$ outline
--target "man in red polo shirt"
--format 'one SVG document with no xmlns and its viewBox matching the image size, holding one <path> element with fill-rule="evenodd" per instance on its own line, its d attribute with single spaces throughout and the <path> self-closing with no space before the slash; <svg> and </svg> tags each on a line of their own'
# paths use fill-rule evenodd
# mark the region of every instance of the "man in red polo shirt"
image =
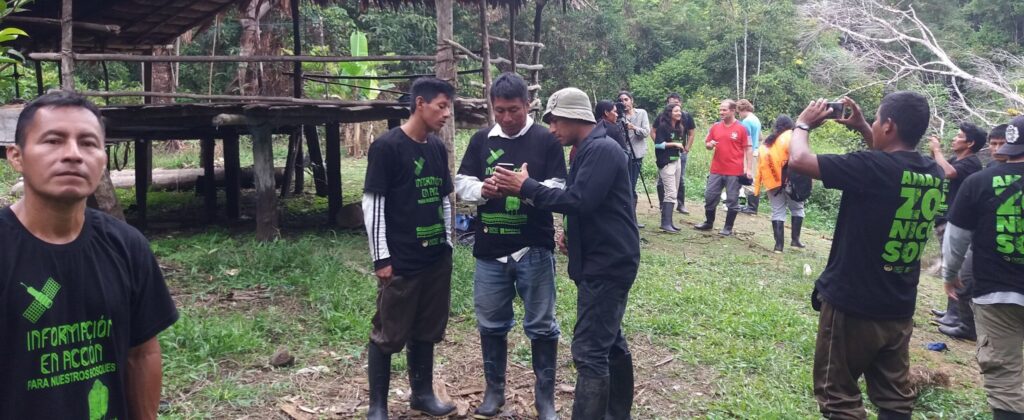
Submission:
<svg viewBox="0 0 1024 420">
<path fill-rule="evenodd" d="M 722 101 L 718 109 L 721 120 L 713 124 L 705 140 L 706 149 L 714 151 L 712 162 L 705 192 L 705 222 L 694 227 L 698 230 L 708 231 L 712 229 L 716 215 L 715 210 L 720 200 L 721 190 L 726 189 L 726 204 L 728 208 L 725 225 L 720 233 L 723 237 L 732 235 L 733 224 L 739 210 L 738 195 L 741 185 L 740 181 L 743 176 L 752 180 L 749 163 L 753 161 L 750 141 L 746 128 L 735 117 L 737 106 L 735 101 L 729 99 Z"/>
</svg>

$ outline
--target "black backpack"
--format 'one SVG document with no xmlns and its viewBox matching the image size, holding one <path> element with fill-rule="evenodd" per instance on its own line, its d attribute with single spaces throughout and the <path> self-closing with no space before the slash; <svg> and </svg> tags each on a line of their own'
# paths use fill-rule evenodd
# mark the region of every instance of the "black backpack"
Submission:
<svg viewBox="0 0 1024 420">
<path fill-rule="evenodd" d="M 783 167 L 783 180 L 784 190 L 790 199 L 799 202 L 804 202 L 810 197 L 813 185 L 811 178 L 795 171 L 790 170 L 788 163 Z"/>
</svg>

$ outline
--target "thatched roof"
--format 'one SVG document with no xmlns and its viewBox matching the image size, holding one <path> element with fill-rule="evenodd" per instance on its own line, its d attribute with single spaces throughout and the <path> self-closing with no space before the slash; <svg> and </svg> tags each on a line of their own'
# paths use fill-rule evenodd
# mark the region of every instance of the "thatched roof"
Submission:
<svg viewBox="0 0 1024 420">
<path fill-rule="evenodd" d="M 120 30 L 116 33 L 89 29 L 76 26 L 74 37 L 76 49 L 88 50 L 104 46 L 109 50 L 128 50 L 171 43 L 180 35 L 212 19 L 218 14 L 239 3 L 239 0 L 73 0 L 73 15 L 75 22 L 114 26 Z M 62 0 L 35 0 L 27 6 L 31 10 L 11 16 L 10 22 L 4 23 L 26 30 L 32 37 L 24 42 L 34 45 L 36 51 L 55 50 L 59 44 L 60 27 L 51 24 L 17 21 L 18 17 L 54 19 L 60 20 Z"/>
<path fill-rule="evenodd" d="M 434 0 L 360 0 L 360 4 L 364 9 L 371 5 L 381 8 L 397 9 L 402 7 L 415 6 L 434 8 Z M 486 0 L 490 7 L 512 8 L 521 9 L 527 4 L 527 0 Z M 563 9 L 567 8 L 579 9 L 592 6 L 591 0 L 550 0 L 549 3 L 556 3 L 561 5 Z M 479 0 L 454 0 L 455 3 L 464 7 L 477 7 Z"/>
</svg>

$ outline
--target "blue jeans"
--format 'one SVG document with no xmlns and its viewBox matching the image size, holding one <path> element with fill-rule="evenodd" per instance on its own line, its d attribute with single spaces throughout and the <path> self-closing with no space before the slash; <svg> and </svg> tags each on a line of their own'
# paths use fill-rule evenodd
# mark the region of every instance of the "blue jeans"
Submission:
<svg viewBox="0 0 1024 420">
<path fill-rule="evenodd" d="M 561 334 L 555 315 L 556 291 L 554 281 L 554 260 L 552 252 L 542 247 L 532 247 L 518 262 L 509 257 L 506 264 L 493 259 L 477 259 L 474 277 L 474 302 L 479 331 L 483 335 L 505 335 L 515 324 L 513 301 L 517 293 L 523 300 L 525 311 L 523 324 L 526 335 L 532 340 L 548 340 L 555 339 Z"/>
</svg>

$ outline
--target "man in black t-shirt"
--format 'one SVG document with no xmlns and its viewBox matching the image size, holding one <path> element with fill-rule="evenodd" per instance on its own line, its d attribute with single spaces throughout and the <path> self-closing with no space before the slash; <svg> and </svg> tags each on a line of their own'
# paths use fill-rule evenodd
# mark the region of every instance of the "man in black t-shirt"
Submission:
<svg viewBox="0 0 1024 420">
<path fill-rule="evenodd" d="M 916 396 L 909 382 L 909 348 L 920 268 L 920 256 L 929 238 L 932 225 L 942 200 L 941 186 L 943 173 L 936 163 L 914 151 L 928 126 L 930 113 L 927 99 L 916 93 L 895 91 L 882 99 L 873 124 L 869 126 L 855 101 L 843 98 L 850 115 L 839 122 L 861 133 L 870 150 L 839 155 L 814 155 L 808 147 L 809 131 L 821 124 L 831 111 L 825 100 L 814 101 L 800 115 L 791 139 L 789 165 L 791 169 L 822 181 L 825 187 L 843 190 L 833 243 L 827 265 L 815 285 L 811 303 L 820 313 L 813 372 L 815 396 L 822 414 L 828 418 L 866 418 L 857 378 L 864 374 L 869 398 L 879 408 L 879 418 L 909 419 Z"/>
<path fill-rule="evenodd" d="M 0 419 L 156 419 L 161 391 L 161 350 L 156 335 L 173 324 L 179 317 L 149 243 L 137 230 L 108 215 L 86 207 L 87 198 L 96 190 L 107 162 L 104 129 L 98 108 L 80 95 L 64 91 L 45 94 L 24 107 L 17 122 L 14 146 L 7 149 L 7 160 L 24 178 L 24 197 L 0 213 L 0 308 L 4 315 L 0 324 Z"/>
<path fill-rule="evenodd" d="M 950 145 L 954 155 L 947 161 L 943 155 L 941 142 L 937 136 L 931 136 L 930 143 L 932 156 L 943 170 L 945 178 L 943 185 L 944 201 L 935 220 L 935 233 L 941 249 L 943 234 L 945 230 L 947 209 L 953 202 L 962 184 L 966 178 L 982 169 L 982 164 L 976 153 L 985 146 L 987 133 L 974 124 L 964 122 Z M 952 299 L 947 299 L 947 309 L 943 312 L 932 310 L 933 314 L 939 317 L 935 321 L 940 323 L 939 332 L 955 338 L 974 339 L 974 329 L 973 314 L 969 305 L 961 304 Z M 965 289 L 961 290 L 962 300 L 966 301 L 969 297 L 970 284 Z M 941 267 L 941 255 L 934 272 L 937 276 Z"/>
<path fill-rule="evenodd" d="M 986 168 L 997 166 L 1006 161 L 1006 156 L 997 154 L 998 149 L 1003 145 L 1006 144 L 1006 130 L 1008 126 L 1007 124 L 1001 124 L 996 126 L 989 132 L 988 143 L 989 154 L 986 163 Z"/>
<path fill-rule="evenodd" d="M 377 307 L 368 347 L 368 368 L 370 395 L 369 419 L 386 419 L 391 360 L 391 355 L 406 347 L 411 394 L 409 401 L 411 409 L 433 416 L 446 416 L 455 411 L 455 405 L 440 401 L 432 390 L 434 345 L 443 339 L 450 308 L 450 290 L 452 266 L 451 209 L 449 195 L 453 190 L 448 164 L 448 152 L 441 140 L 432 133 L 438 132 L 451 116 L 456 90 L 445 81 L 430 77 L 417 79 L 411 87 L 411 115 L 406 122 L 376 139 L 369 148 L 362 206 L 378 286 Z"/>
<path fill-rule="evenodd" d="M 556 92 L 549 98 L 543 118 L 563 146 L 578 146 L 578 151 L 569 172 L 565 189 L 551 188 L 530 177 L 528 165 L 515 172 L 499 167 L 494 177 L 499 190 L 509 195 L 531 200 L 537 208 L 562 213 L 566 215 L 565 234 L 561 242 L 567 249 L 569 259 L 568 274 L 577 284 L 577 318 L 572 345 L 572 356 L 578 372 L 572 419 L 629 419 L 633 397 L 633 363 L 621 326 L 629 291 L 635 279 L 639 263 L 639 231 L 635 224 L 634 203 L 626 157 L 616 143 L 606 135 L 604 128 L 595 124 L 588 96 L 577 88 L 566 88 Z"/>
<path fill-rule="evenodd" d="M 1024 419 L 1024 357 L 1021 352 L 1024 341 L 1024 198 L 1024 116 L 1014 118 L 1005 130 L 1005 143 L 996 152 L 1006 159 L 1006 163 L 985 169 L 965 180 L 951 209 L 943 249 L 944 260 L 943 275 L 947 296 L 956 299 L 964 299 L 956 292 L 963 286 L 958 276 L 966 258 L 973 258 L 973 308 L 976 316 L 977 338 L 976 358 L 984 378 L 984 387 L 996 419 Z"/>
<path fill-rule="evenodd" d="M 535 405 L 540 419 L 556 419 L 554 400 L 557 344 L 560 331 L 555 315 L 556 296 L 553 252 L 555 235 L 551 211 L 535 208 L 529 200 L 505 196 L 496 190 L 491 174 L 500 164 L 514 169 L 528 163 L 531 177 L 552 188 L 564 188 L 566 169 L 563 149 L 548 129 L 535 123 L 529 115 L 529 95 L 526 82 L 514 73 L 503 73 L 493 83 L 489 92 L 496 125 L 477 131 L 471 138 L 455 179 L 456 193 L 462 201 L 476 204 L 479 220 L 475 233 L 474 305 L 481 342 L 486 389 L 484 400 L 474 413 L 476 418 L 490 418 L 498 415 L 505 402 L 505 376 L 507 361 L 507 335 L 515 323 L 513 301 L 517 294 L 523 299 L 524 311 L 523 329 L 531 341 L 532 363 L 535 375 Z"/>
</svg>

